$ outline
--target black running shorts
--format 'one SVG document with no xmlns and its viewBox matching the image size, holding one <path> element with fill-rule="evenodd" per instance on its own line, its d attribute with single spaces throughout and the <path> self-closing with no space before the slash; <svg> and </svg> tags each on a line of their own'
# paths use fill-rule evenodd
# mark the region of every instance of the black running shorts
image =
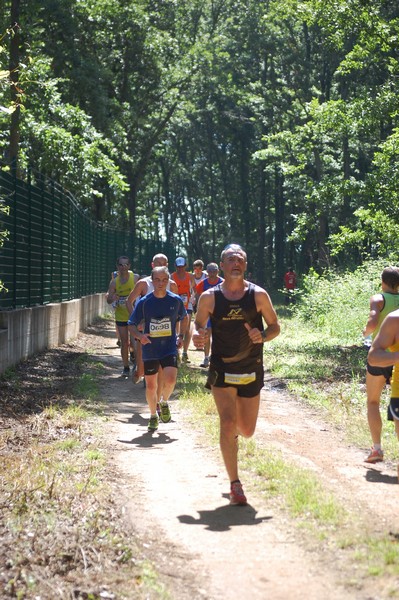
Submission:
<svg viewBox="0 0 399 600">
<path fill-rule="evenodd" d="M 238 396 L 242 397 L 251 398 L 257 396 L 264 385 L 264 371 L 263 366 L 261 367 L 257 366 L 255 370 L 250 374 L 232 374 L 229 376 L 228 372 L 218 371 L 213 367 L 211 366 L 208 373 L 208 377 L 205 386 L 208 389 L 215 387 L 221 388 L 232 387 L 236 388 Z M 239 383 L 240 378 L 251 380 L 247 383 Z M 251 381 L 252 377 L 251 378 L 253 372 L 253 381 Z"/>
<path fill-rule="evenodd" d="M 367 371 L 370 375 L 375 376 L 384 376 L 386 380 L 387 384 L 389 384 L 391 379 L 392 375 L 393 366 L 383 367 L 375 366 L 371 366 L 367 361 Z"/>
<path fill-rule="evenodd" d="M 160 367 L 164 368 L 167 367 L 173 367 L 177 368 L 177 355 L 173 354 L 174 355 L 169 355 L 161 359 L 156 359 L 148 360 L 144 361 L 144 371 L 145 375 L 153 375 L 158 372 Z"/>
</svg>

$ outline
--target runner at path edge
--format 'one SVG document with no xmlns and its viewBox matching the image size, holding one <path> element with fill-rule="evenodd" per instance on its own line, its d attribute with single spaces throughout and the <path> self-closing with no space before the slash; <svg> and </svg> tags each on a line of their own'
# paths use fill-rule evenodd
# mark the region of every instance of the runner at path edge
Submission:
<svg viewBox="0 0 399 600">
<path fill-rule="evenodd" d="M 220 264 L 224 277 L 224 282 L 202 293 L 199 299 L 197 313 L 194 326 L 193 343 L 198 348 L 203 348 L 208 335 L 207 323 L 210 318 L 212 331 L 212 340 L 210 364 L 206 387 L 211 390 L 217 407 L 220 423 L 220 446 L 225 465 L 230 481 L 230 503 L 234 505 L 245 505 L 247 501 L 238 474 L 238 436 L 251 437 L 255 431 L 260 403 L 260 392 L 264 383 L 263 356 L 263 343 L 270 341 L 279 335 L 280 329 L 277 316 L 268 293 L 262 288 L 244 279 L 247 263 L 247 254 L 239 244 L 230 244 L 222 251 Z M 265 331 L 263 321 L 268 325 Z"/>
<path fill-rule="evenodd" d="M 392 365 L 384 367 L 376 366 L 371 366 L 367 360 L 366 371 L 367 413 L 369 427 L 373 444 L 365 462 L 374 463 L 382 461 L 384 457 L 383 450 L 381 444 L 382 422 L 380 411 L 380 399 L 382 391 L 386 385 L 390 383 L 393 368 Z M 383 269 L 381 276 L 381 283 L 382 293 L 378 293 L 371 296 L 370 301 L 370 310 L 367 322 L 363 332 L 364 337 L 368 337 L 370 333 L 373 341 L 378 333 L 378 332 L 383 321 L 388 314 L 399 308 L 399 268 L 391 266 Z"/>
<path fill-rule="evenodd" d="M 129 313 L 126 304 L 128 296 L 135 286 L 136 280 L 136 275 L 130 269 L 130 259 L 126 256 L 120 256 L 116 262 L 118 273 L 116 277 L 112 277 L 106 295 L 106 303 L 115 305 L 115 317 L 116 327 L 118 331 L 121 344 L 120 350 L 123 363 L 123 368 L 122 377 L 129 377 L 130 373 L 129 360 L 129 339 L 127 322 L 129 317 Z"/>
<path fill-rule="evenodd" d="M 155 267 L 152 271 L 152 281 L 154 290 L 139 300 L 128 322 L 130 331 L 142 346 L 142 350 L 146 385 L 146 398 L 150 411 L 150 418 L 147 429 L 152 432 L 157 431 L 159 422 L 157 411 L 158 391 L 158 372 L 161 367 L 163 371 L 162 384 L 162 397 L 160 403 L 160 420 L 165 423 L 171 421 L 171 416 L 168 401 L 174 390 L 177 378 L 177 351 L 182 345 L 185 332 L 187 314 L 182 301 L 179 296 L 167 290 L 170 277 L 167 267 Z M 180 326 L 180 331 L 177 336 L 176 326 Z M 138 330 L 142 323 L 143 331 Z"/>
<path fill-rule="evenodd" d="M 387 412 L 387 419 L 394 422 L 396 435 L 399 442 L 399 309 L 387 315 L 382 324 L 377 335 L 373 341 L 368 354 L 368 361 L 370 365 L 381 367 L 389 367 L 393 364 L 393 369 L 391 383 L 391 397 Z M 399 463 L 396 468 L 399 482 Z"/>
<path fill-rule="evenodd" d="M 134 338 L 130 335 L 129 343 L 129 347 L 130 361 L 135 365 L 135 342 Z M 118 327 L 115 323 L 117 341 L 116 345 L 121 348 L 121 343 L 119 331 Z M 119 273 L 117 269 L 111 273 L 111 280 L 116 278 Z M 135 284 L 137 283 L 140 278 L 139 274 L 133 273 L 134 280 Z M 117 302 L 111 304 L 113 309 L 115 309 Z M 132 271 L 129 270 L 129 276 Z"/>
</svg>

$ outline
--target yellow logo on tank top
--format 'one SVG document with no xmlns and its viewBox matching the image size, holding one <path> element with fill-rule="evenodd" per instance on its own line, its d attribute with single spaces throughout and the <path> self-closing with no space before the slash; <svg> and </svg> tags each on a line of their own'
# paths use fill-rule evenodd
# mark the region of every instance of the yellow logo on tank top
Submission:
<svg viewBox="0 0 399 600">
<path fill-rule="evenodd" d="M 242 313 L 242 309 L 240 308 L 234 309 L 234 308 L 230 310 L 226 317 L 223 317 L 223 320 L 244 320 L 244 317 Z"/>
</svg>

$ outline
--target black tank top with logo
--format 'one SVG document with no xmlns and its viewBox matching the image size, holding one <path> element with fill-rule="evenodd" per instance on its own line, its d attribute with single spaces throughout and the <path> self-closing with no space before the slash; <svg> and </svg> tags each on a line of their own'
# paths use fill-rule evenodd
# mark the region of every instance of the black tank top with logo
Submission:
<svg viewBox="0 0 399 600">
<path fill-rule="evenodd" d="M 257 311 L 255 299 L 255 286 L 249 282 L 249 287 L 240 300 L 229 300 L 223 294 L 220 284 L 214 287 L 215 306 L 213 313 L 210 317 L 212 329 L 212 340 L 211 363 L 215 368 L 236 373 L 245 372 L 249 369 L 254 369 L 262 366 L 263 350 L 263 343 L 253 344 L 250 339 L 244 324 L 248 323 L 251 327 L 257 327 L 260 331 L 264 329 L 261 313 Z"/>
</svg>

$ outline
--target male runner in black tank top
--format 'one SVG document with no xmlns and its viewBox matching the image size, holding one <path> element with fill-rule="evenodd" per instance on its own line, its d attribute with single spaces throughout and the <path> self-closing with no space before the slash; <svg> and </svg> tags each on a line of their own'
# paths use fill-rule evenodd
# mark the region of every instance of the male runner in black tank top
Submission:
<svg viewBox="0 0 399 600">
<path fill-rule="evenodd" d="M 261 315 L 257 309 L 255 299 L 255 284 L 249 283 L 248 288 L 240 300 L 230 300 L 224 295 L 220 284 L 214 288 L 214 310 L 210 317 L 212 329 L 215 335 L 212 350 L 211 366 L 218 373 L 224 373 L 229 370 L 238 374 L 244 371 L 261 370 L 263 375 L 263 343 L 252 343 L 244 324 L 247 323 L 261 331 L 264 329 Z M 256 394 L 263 385 L 263 377 L 255 386 L 254 390 Z M 248 392 L 248 383 L 242 391 L 245 398 L 255 394 Z M 209 390 L 211 385 L 207 384 Z"/>
<path fill-rule="evenodd" d="M 231 244 L 222 251 L 220 264 L 224 274 L 224 282 L 202 293 L 199 300 L 192 343 L 198 348 L 202 348 L 208 335 L 206 324 L 210 317 L 212 326 L 212 342 L 210 366 L 206 387 L 212 390 L 220 420 L 220 445 L 227 472 L 231 482 L 230 497 L 230 504 L 246 504 L 246 500 L 238 474 L 238 454 L 237 435 L 252 436 L 255 430 L 259 408 L 260 392 L 263 386 L 263 343 L 271 340 L 279 334 L 280 328 L 275 310 L 268 294 L 264 289 L 245 280 L 244 276 L 247 265 L 247 257 L 245 252 L 238 244 Z M 263 319 L 266 323 L 267 329 L 263 328 Z"/>
</svg>

